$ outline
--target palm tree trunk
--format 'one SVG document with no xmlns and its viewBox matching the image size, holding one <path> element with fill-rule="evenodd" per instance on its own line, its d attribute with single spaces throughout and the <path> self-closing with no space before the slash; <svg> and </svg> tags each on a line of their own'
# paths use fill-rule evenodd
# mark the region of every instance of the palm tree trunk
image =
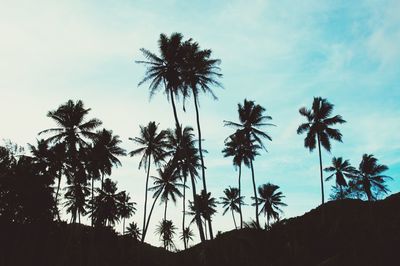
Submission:
<svg viewBox="0 0 400 266">
<path fill-rule="evenodd" d="M 91 204 L 92 212 L 94 209 L 94 176 L 92 176 L 91 185 L 91 200 L 92 198 Z M 91 219 L 91 225 L 93 228 L 93 220 L 94 218 L 92 214 Z"/>
<path fill-rule="evenodd" d="M 182 233 L 184 232 L 185 228 L 185 201 L 186 185 L 187 178 L 188 177 L 184 176 L 184 180 L 183 195 L 183 207 L 182 205 L 183 210 L 182 225 Z M 183 240 L 184 244 L 184 248 L 186 251 L 187 247 L 187 244 L 185 240 L 185 238 Z"/>
<path fill-rule="evenodd" d="M 206 194 L 207 192 L 206 180 L 205 173 L 205 169 L 203 156 L 202 147 L 202 140 L 200 123 L 199 112 L 198 107 L 197 96 L 195 93 L 194 95 L 195 108 L 196 114 L 196 118 L 198 133 L 199 153 L 200 154 L 201 168 L 202 174 L 203 188 L 205 192 Z M 210 238 L 213 239 L 212 227 L 211 218 L 206 220 L 208 221 L 208 223 Z"/>
<path fill-rule="evenodd" d="M 258 206 L 258 201 L 256 188 L 255 177 L 254 173 L 253 160 L 250 160 L 251 170 L 252 175 L 253 189 L 255 201 L 256 213 L 256 223 L 259 228 L 260 226 L 259 222 L 259 218 L 258 213 L 259 215 Z"/>
<path fill-rule="evenodd" d="M 177 114 L 175 102 L 173 92 L 174 91 L 170 90 L 170 96 L 173 109 L 174 116 L 176 125 L 176 127 L 180 126 Z"/>
<path fill-rule="evenodd" d="M 319 154 L 320 170 L 321 187 L 322 197 L 322 204 L 324 204 L 324 193 L 323 178 L 322 161 L 321 150 L 319 134 L 317 134 L 318 146 Z"/>
<path fill-rule="evenodd" d="M 241 205 L 241 163 L 239 166 L 239 174 L 238 181 L 239 185 L 238 183 L 239 191 L 239 206 L 240 222 L 240 227 L 242 230 L 243 226 L 242 210 Z"/>
<path fill-rule="evenodd" d="M 104 180 L 104 173 L 102 173 L 101 184 L 101 190 L 103 190 Z"/>
<path fill-rule="evenodd" d="M 61 221 L 58 207 L 58 197 L 60 188 L 61 178 L 61 169 L 59 172 L 58 179 L 57 192 L 56 190 L 55 202 L 57 214 L 58 221 L 60 222 Z"/>
<path fill-rule="evenodd" d="M 237 229 L 236 221 L 235 218 L 234 213 L 232 208 L 231 210 L 232 216 L 234 223 L 235 229 Z"/>
<path fill-rule="evenodd" d="M 123 235 L 125 235 L 125 218 L 123 218 Z"/>
<path fill-rule="evenodd" d="M 202 223 L 201 218 L 199 215 L 195 214 L 196 222 L 198 228 L 201 241 L 202 242 L 206 241 L 205 240 L 204 232 Z M 194 178 L 195 177 L 191 175 L 192 190 L 193 198 L 193 203 L 195 200 L 196 192 L 196 188 Z"/>
<path fill-rule="evenodd" d="M 157 200 L 161 194 L 160 192 L 154 200 L 151 208 L 150 211 L 146 224 L 144 232 L 143 230 L 142 238 L 141 242 L 143 243 L 147 232 L 150 220 L 155 204 Z"/>
<path fill-rule="evenodd" d="M 165 200 L 165 204 L 164 215 L 164 221 L 166 221 L 167 207 L 168 200 Z"/>
<path fill-rule="evenodd" d="M 145 190 L 145 194 L 144 209 L 143 222 L 143 226 L 142 233 L 143 231 L 142 243 L 144 240 L 146 223 L 147 207 L 148 189 L 149 174 L 150 170 L 151 161 L 151 157 L 152 156 L 148 155 L 148 165 L 146 181 Z"/>
</svg>

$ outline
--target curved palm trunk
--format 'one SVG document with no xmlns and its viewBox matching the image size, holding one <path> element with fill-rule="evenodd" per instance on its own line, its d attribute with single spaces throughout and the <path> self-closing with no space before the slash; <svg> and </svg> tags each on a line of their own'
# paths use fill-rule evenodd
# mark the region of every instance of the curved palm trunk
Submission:
<svg viewBox="0 0 400 266">
<path fill-rule="evenodd" d="M 206 241 L 205 240 L 204 232 L 202 223 L 201 218 L 200 216 L 196 214 L 195 216 L 196 220 L 196 223 L 198 228 L 201 241 L 202 242 Z M 196 194 L 196 190 L 194 178 L 191 174 L 192 191 L 193 195 L 193 202 L 194 202 Z"/>
<path fill-rule="evenodd" d="M 206 179 L 205 174 L 205 169 L 203 156 L 202 147 L 202 140 L 201 131 L 199 114 L 197 98 L 196 94 L 194 94 L 195 109 L 196 113 L 196 118 L 198 133 L 199 152 L 200 156 L 201 166 L 202 175 L 203 187 L 204 191 L 207 193 Z M 209 228 L 210 238 L 213 239 L 213 235 L 212 228 L 211 218 L 209 219 L 207 219 Z"/>
<path fill-rule="evenodd" d="M 238 183 L 239 193 L 239 206 L 240 222 L 240 227 L 242 230 L 243 226 L 242 210 L 241 205 L 241 163 L 239 166 L 239 174 L 238 181 L 239 185 Z M 236 228 L 236 223 L 235 226 Z"/>
<path fill-rule="evenodd" d="M 183 196 L 183 207 L 182 205 L 183 210 L 182 225 L 182 233 L 184 232 L 185 228 L 185 200 L 186 188 L 186 184 L 187 178 L 185 175 L 184 179 Z M 187 249 L 187 244 L 185 240 L 185 238 L 183 239 L 184 245 L 184 249 Z"/>
<path fill-rule="evenodd" d="M 320 178 L 321 184 L 322 200 L 322 204 L 324 204 L 324 191 L 323 178 L 322 161 L 321 150 L 319 134 L 317 134 L 318 146 L 319 154 L 320 170 Z"/>
<path fill-rule="evenodd" d="M 142 231 L 143 233 L 142 242 L 144 242 L 145 231 L 146 227 L 146 222 L 147 208 L 148 190 L 148 186 L 149 176 L 151 161 L 151 157 L 152 156 L 148 155 L 148 165 L 146 181 L 145 190 L 145 198 L 144 207 L 143 224 Z"/>
<path fill-rule="evenodd" d="M 259 228 L 260 228 L 259 220 L 258 201 L 256 188 L 255 177 L 254 173 L 253 160 L 250 160 L 251 170 L 252 175 L 253 189 L 255 201 L 256 217 L 256 223 Z"/>
<path fill-rule="evenodd" d="M 233 209 L 231 209 L 232 216 L 234 223 L 235 229 L 237 229 L 237 226 L 234 214 Z"/>
<path fill-rule="evenodd" d="M 150 220 L 155 204 L 157 200 L 161 194 L 160 192 L 154 200 L 151 208 L 149 214 L 146 224 L 145 229 L 143 232 L 142 239 L 142 241 L 143 243 L 147 232 Z"/>
<path fill-rule="evenodd" d="M 173 110 L 176 126 L 176 127 L 180 126 L 177 114 L 175 102 L 173 92 L 174 91 L 170 90 L 171 103 L 172 103 Z"/>
</svg>

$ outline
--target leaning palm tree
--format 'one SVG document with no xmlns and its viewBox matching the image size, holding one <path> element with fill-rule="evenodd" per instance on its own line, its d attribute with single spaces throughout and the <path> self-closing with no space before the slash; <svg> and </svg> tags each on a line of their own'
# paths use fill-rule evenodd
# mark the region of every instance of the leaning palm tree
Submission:
<svg viewBox="0 0 400 266">
<path fill-rule="evenodd" d="M 141 234 L 140 230 L 136 222 L 131 222 L 133 223 L 130 223 L 126 229 L 127 233 L 136 240 L 140 240 Z"/>
<path fill-rule="evenodd" d="M 123 231 L 122 233 L 124 236 L 125 232 L 125 219 L 129 219 L 136 211 L 136 206 L 135 208 L 136 202 L 129 201 L 131 200 L 131 199 L 128 192 L 127 194 L 126 191 L 123 191 L 118 194 L 118 211 L 119 215 L 123 220 Z"/>
<path fill-rule="evenodd" d="M 286 204 L 282 202 L 282 198 L 284 198 L 282 192 L 278 192 L 279 186 L 271 184 L 272 183 L 268 183 L 266 184 L 262 184 L 264 185 L 258 187 L 259 198 L 259 202 L 258 203 L 263 206 L 262 207 L 259 213 L 263 212 L 266 217 L 267 221 L 266 228 L 270 227 L 269 226 L 270 219 L 272 218 L 276 220 L 279 218 L 279 214 L 283 211 L 279 208 L 283 206 L 287 206 Z"/>
<path fill-rule="evenodd" d="M 185 127 L 183 130 L 179 125 L 175 130 L 168 130 L 167 134 L 167 138 L 168 146 L 170 151 L 173 155 L 172 159 L 177 168 L 183 181 L 182 214 L 182 231 L 184 231 L 186 227 L 185 225 L 186 207 L 186 186 L 187 178 L 190 177 L 192 188 L 193 200 L 196 194 L 196 180 L 198 176 L 198 170 L 201 166 L 200 163 L 200 159 L 198 154 L 198 150 L 195 146 L 195 141 L 193 132 L 193 128 L 189 127 Z M 203 227 L 200 219 L 196 221 L 199 231 L 200 238 L 202 242 L 205 240 Z"/>
<path fill-rule="evenodd" d="M 250 160 L 252 160 L 255 154 L 255 150 L 256 144 L 250 144 L 243 131 L 237 130 L 235 134 L 231 135 L 225 142 L 225 147 L 222 151 L 224 157 L 233 156 L 233 165 L 238 168 L 238 197 L 242 199 L 241 192 L 241 172 L 242 162 L 245 166 L 250 167 Z M 240 228 L 243 228 L 242 205 L 242 201 L 239 201 Z"/>
<path fill-rule="evenodd" d="M 330 127 L 336 124 L 341 124 L 346 122 L 340 115 L 330 116 L 332 113 L 334 105 L 328 102 L 327 100 L 320 97 L 314 97 L 314 98 L 311 110 L 305 107 L 299 108 L 299 113 L 307 118 L 307 122 L 300 125 L 297 130 L 297 134 L 308 132 L 304 141 L 304 146 L 311 151 L 315 149 L 317 143 L 318 145 L 320 168 L 320 175 L 322 198 L 322 204 L 324 204 L 324 197 L 323 174 L 322 167 L 321 144 L 329 153 L 331 149 L 330 138 L 340 142 L 342 141 L 342 135 L 338 129 L 336 129 Z"/>
<path fill-rule="evenodd" d="M 276 125 L 266 122 L 272 120 L 272 117 L 264 114 L 266 109 L 253 101 L 248 101 L 246 98 L 242 106 L 239 102 L 238 107 L 239 123 L 228 121 L 224 121 L 226 126 L 231 126 L 238 129 L 245 135 L 246 139 L 248 145 L 250 145 L 249 149 L 253 152 L 252 158 L 250 160 L 250 165 L 252 176 L 253 189 L 254 197 L 256 202 L 255 206 L 255 210 L 256 222 L 259 228 L 259 213 L 258 209 L 256 184 L 255 179 L 253 162 L 256 155 L 258 155 L 257 151 L 260 147 L 266 150 L 266 149 L 261 139 L 273 140 L 270 135 L 260 129 L 261 127 L 266 126 L 274 126 Z M 258 146 L 254 146 L 256 143 Z"/>
<path fill-rule="evenodd" d="M 150 98 L 164 85 L 164 92 L 167 96 L 167 100 L 171 100 L 176 125 L 180 125 L 177 114 L 175 102 L 175 97 L 178 97 L 182 86 L 182 69 L 183 57 L 182 42 L 183 36 L 179 33 L 174 33 L 169 37 L 164 34 L 161 34 L 158 42 L 158 46 L 160 54 L 159 56 L 144 48 L 140 49 L 146 59 L 143 61 L 135 61 L 138 63 L 146 65 L 147 69 L 144 77 L 139 84 L 139 86 L 148 81 L 150 81 L 149 89 L 150 91 Z"/>
<path fill-rule="evenodd" d="M 376 200 L 377 196 L 382 193 L 386 195 L 389 191 L 385 183 L 385 179 L 392 179 L 391 177 L 381 174 L 389 169 L 386 165 L 378 164 L 378 159 L 373 156 L 375 155 L 369 154 L 364 154 L 360 163 L 359 168 L 355 177 L 356 183 L 359 187 L 366 195 L 369 201 Z"/>
<path fill-rule="evenodd" d="M 333 156 L 332 161 L 332 166 L 327 167 L 323 170 L 326 172 L 333 172 L 332 174 L 325 179 L 325 181 L 329 181 L 334 175 L 336 180 L 336 185 L 340 190 L 341 191 L 340 195 L 343 195 L 343 187 L 347 187 L 347 183 L 345 178 L 350 178 L 354 176 L 355 172 L 355 168 L 350 165 L 349 160 L 344 160 L 344 162 L 342 157 L 337 158 Z"/>
<path fill-rule="evenodd" d="M 202 144 L 202 137 L 200 124 L 199 105 L 199 95 L 201 92 L 210 94 L 215 99 L 217 99 L 211 87 L 212 86 L 222 87 L 222 86 L 217 79 L 223 76 L 221 75 L 219 65 L 221 61 L 218 59 L 212 59 L 211 56 L 212 51 L 209 49 L 201 50 L 198 43 L 188 40 L 183 44 L 182 48 L 184 51 L 183 78 L 183 96 L 186 97 L 191 94 L 193 97 L 196 115 L 196 119 L 198 134 L 198 148 L 200 156 L 201 168 L 203 185 L 203 189 L 207 192 L 206 180 Z M 213 238 L 211 221 L 208 221 L 211 239 Z"/>
<path fill-rule="evenodd" d="M 240 213 L 240 207 L 243 203 L 243 196 L 239 196 L 239 189 L 230 187 L 228 188 L 227 188 L 223 191 L 225 196 L 224 197 L 220 197 L 221 201 L 220 203 L 222 204 L 224 209 L 223 214 L 223 215 L 227 214 L 225 213 L 230 210 L 231 212 L 235 228 L 237 230 L 237 226 L 234 214 L 234 212 L 236 212 Z"/>
<path fill-rule="evenodd" d="M 147 200 L 148 184 L 152 159 L 155 164 L 158 165 L 162 162 L 167 154 L 165 150 L 167 146 L 166 137 L 166 131 L 162 130 L 158 133 L 158 125 L 154 122 L 149 122 L 147 126 L 140 126 L 140 137 L 129 138 L 141 147 L 134 150 L 129 153 L 129 156 L 142 155 L 139 165 L 139 170 L 143 164 L 146 169 L 147 167 L 147 172 L 145 190 L 144 208 L 143 223 L 142 231 L 143 235 L 141 241 L 144 242 L 146 233 L 147 204 Z"/>
</svg>

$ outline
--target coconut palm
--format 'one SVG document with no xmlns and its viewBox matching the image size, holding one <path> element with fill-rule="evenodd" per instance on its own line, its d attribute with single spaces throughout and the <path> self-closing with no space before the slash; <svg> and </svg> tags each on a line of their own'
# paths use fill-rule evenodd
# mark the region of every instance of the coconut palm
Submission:
<svg viewBox="0 0 400 266">
<path fill-rule="evenodd" d="M 369 154 L 364 154 L 361 161 L 357 172 L 355 177 L 355 181 L 360 190 L 362 190 L 366 194 L 368 201 L 376 200 L 378 195 L 382 193 L 386 195 L 389 191 L 385 183 L 385 179 L 392 179 L 391 177 L 381 174 L 389 169 L 386 165 L 378 164 L 378 159 L 373 156 L 375 155 Z"/>
<path fill-rule="evenodd" d="M 193 231 L 189 228 L 191 227 L 185 227 L 180 236 L 180 241 L 181 239 L 184 243 L 184 247 L 186 250 L 189 245 L 189 241 L 193 241 L 194 235 Z"/>
<path fill-rule="evenodd" d="M 156 229 L 156 234 L 158 234 L 163 242 L 164 248 L 168 250 L 171 250 L 175 248 L 174 241 L 173 243 L 173 238 L 175 234 L 176 228 L 173 223 L 172 220 L 167 220 L 163 219 L 159 224 Z"/>
<path fill-rule="evenodd" d="M 323 170 L 326 172 L 333 172 L 332 174 L 325 179 L 325 181 L 327 181 L 331 180 L 334 175 L 335 177 L 336 186 L 341 190 L 343 190 L 343 187 L 347 187 L 347 183 L 345 178 L 350 178 L 354 176 L 355 172 L 355 168 L 350 165 L 349 160 L 344 160 L 344 162 L 342 157 L 337 158 L 333 156 L 332 161 L 332 166 L 327 167 Z M 339 194 L 343 195 L 343 191 Z"/>
<path fill-rule="evenodd" d="M 142 242 L 144 242 L 146 233 L 147 204 L 148 196 L 147 197 L 148 189 L 148 184 L 152 159 L 155 164 L 158 165 L 163 161 L 167 154 L 165 150 L 167 146 L 166 137 L 166 131 L 162 130 L 158 133 L 158 125 L 154 122 L 149 122 L 147 126 L 140 126 L 140 137 L 129 138 L 141 147 L 134 150 L 129 153 L 130 156 L 140 155 L 142 156 L 139 165 L 139 170 L 143 164 L 146 169 L 147 167 L 147 172 L 145 190 L 144 211 L 142 233 L 143 231 Z"/>
<path fill-rule="evenodd" d="M 320 167 L 320 175 L 322 198 L 322 204 L 324 204 L 324 197 L 323 174 L 322 168 L 321 145 L 330 153 L 331 148 L 330 139 L 333 139 L 342 143 L 342 135 L 338 129 L 330 128 L 336 124 L 341 124 L 347 122 L 339 115 L 337 115 L 330 117 L 332 113 L 334 105 L 328 102 L 327 100 L 320 97 L 314 97 L 314 98 L 311 110 L 305 107 L 299 108 L 299 113 L 307 118 L 307 122 L 300 125 L 297 130 L 297 134 L 308 132 L 304 141 L 304 146 L 311 151 L 315 149 L 317 144 L 318 144 Z"/>
<path fill-rule="evenodd" d="M 268 183 L 260 186 L 258 188 L 259 199 L 258 204 L 263 205 L 259 213 L 263 212 L 266 217 L 267 221 L 266 228 L 268 228 L 271 217 L 276 220 L 279 219 L 279 213 L 283 213 L 280 207 L 288 205 L 282 202 L 283 196 L 282 192 L 278 192 L 279 186 L 271 184 L 272 183 Z"/>
<path fill-rule="evenodd" d="M 136 240 L 140 240 L 141 234 L 140 230 L 136 222 L 131 222 L 133 223 L 130 223 L 126 229 L 126 232 Z"/>
<path fill-rule="evenodd" d="M 255 144 L 250 144 L 243 131 L 237 130 L 234 134 L 230 136 L 225 142 L 225 147 L 222 151 L 224 157 L 233 156 L 233 165 L 239 169 L 238 174 L 238 193 L 239 193 L 238 197 L 242 199 L 241 192 L 241 172 L 242 162 L 245 166 L 250 167 L 250 162 L 254 157 L 256 153 L 256 147 L 260 147 Z M 240 228 L 243 228 L 242 207 L 242 201 L 239 201 Z"/>
<path fill-rule="evenodd" d="M 192 188 L 193 200 L 196 194 L 196 179 L 198 176 L 198 170 L 201 166 L 197 148 L 195 146 L 195 141 L 192 127 L 186 127 L 183 129 L 179 126 L 172 130 L 168 130 L 167 135 L 167 139 L 168 145 L 170 150 L 173 155 L 173 161 L 177 168 L 183 180 L 183 189 L 182 206 L 183 204 L 182 213 L 182 232 L 186 228 L 185 224 L 186 208 L 186 186 L 187 178 L 190 177 Z M 205 241 L 204 234 L 202 225 L 201 220 L 197 220 L 196 222 L 198 226 L 201 241 Z"/>
<path fill-rule="evenodd" d="M 136 206 L 135 208 L 136 202 L 132 202 L 130 201 L 131 199 L 128 192 L 127 194 L 126 191 L 123 191 L 118 194 L 118 211 L 119 215 L 123 220 L 123 236 L 125 233 L 125 219 L 129 219 L 136 211 Z"/>
<path fill-rule="evenodd" d="M 211 197 L 211 193 L 210 192 L 206 193 L 203 189 L 201 193 L 196 195 L 193 201 L 189 201 L 189 210 L 191 210 L 187 213 L 194 216 L 194 217 L 191 222 L 191 223 L 199 219 L 204 218 L 205 224 L 207 223 L 216 212 L 217 200 L 213 197 Z M 213 232 L 211 231 L 210 235 Z"/>
<path fill-rule="evenodd" d="M 66 201 L 64 206 L 66 207 L 66 212 L 71 214 L 71 218 L 70 222 L 75 223 L 78 219 L 78 223 L 81 223 L 81 215 L 86 215 L 87 211 L 86 210 L 87 205 L 86 202 L 86 197 L 90 194 L 89 189 L 84 181 L 78 180 L 81 178 L 75 178 L 71 185 L 66 187 L 67 192 L 65 193 L 65 197 Z"/>
<path fill-rule="evenodd" d="M 158 46 L 160 54 L 159 56 L 144 48 L 140 49 L 146 59 L 143 61 L 135 61 L 138 63 L 146 65 L 147 69 L 144 77 L 139 84 L 139 86 L 146 82 L 150 81 L 149 89 L 150 91 L 150 98 L 164 86 L 164 92 L 167 96 L 167 100 L 171 100 L 176 125 L 180 125 L 177 114 L 175 102 L 175 97 L 178 97 L 182 86 L 182 76 L 183 50 L 181 49 L 183 36 L 179 33 L 172 33 L 170 37 L 166 36 L 165 34 L 161 34 L 158 42 Z"/>
<path fill-rule="evenodd" d="M 221 201 L 220 203 L 222 204 L 224 209 L 223 214 L 223 215 L 227 214 L 225 213 L 230 210 L 231 212 L 234 223 L 235 229 L 237 229 L 236 221 L 235 219 L 234 212 L 236 212 L 240 213 L 240 207 L 243 203 L 243 196 L 241 197 L 239 193 L 239 189 L 230 187 L 228 188 L 227 188 L 223 191 L 225 196 L 224 197 L 220 197 Z"/>
<path fill-rule="evenodd" d="M 266 148 L 263 143 L 262 139 L 272 140 L 271 136 L 259 128 L 266 126 L 275 126 L 272 124 L 266 122 L 272 120 L 271 116 L 264 115 L 266 109 L 253 101 L 249 101 L 245 98 L 243 105 L 239 103 L 238 105 L 239 123 L 228 121 L 224 121 L 226 126 L 230 126 L 236 128 L 241 131 L 245 136 L 247 140 L 247 144 L 250 145 L 249 149 L 253 151 L 253 156 L 250 160 L 250 165 L 252 176 L 253 190 L 255 201 L 256 201 L 255 208 L 256 223 L 259 227 L 259 220 L 258 213 L 259 215 L 257 200 L 257 194 L 253 162 L 256 155 L 258 155 L 257 150 L 260 147 L 266 150 Z M 254 144 L 260 145 L 257 148 Z"/>
</svg>

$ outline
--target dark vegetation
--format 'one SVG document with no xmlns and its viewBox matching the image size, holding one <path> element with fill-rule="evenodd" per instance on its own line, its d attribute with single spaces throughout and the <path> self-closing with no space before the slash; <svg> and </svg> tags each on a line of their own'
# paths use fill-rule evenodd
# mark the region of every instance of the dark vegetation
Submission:
<svg viewBox="0 0 400 266">
<path fill-rule="evenodd" d="M 329 202 L 300 217 L 283 220 L 275 224 L 268 230 L 249 228 L 218 234 L 216 238 L 177 253 L 168 252 L 161 248 L 156 248 L 127 236 L 120 236 L 108 228 L 92 228 L 84 225 L 60 223 L 56 222 L 27 224 L 1 223 L 0 265 L 144 265 L 158 265 L 162 266 L 177 265 L 295 265 L 395 265 L 400 238 L 400 194 L 395 194 L 381 201 L 369 202 L 350 199 Z"/>
</svg>

